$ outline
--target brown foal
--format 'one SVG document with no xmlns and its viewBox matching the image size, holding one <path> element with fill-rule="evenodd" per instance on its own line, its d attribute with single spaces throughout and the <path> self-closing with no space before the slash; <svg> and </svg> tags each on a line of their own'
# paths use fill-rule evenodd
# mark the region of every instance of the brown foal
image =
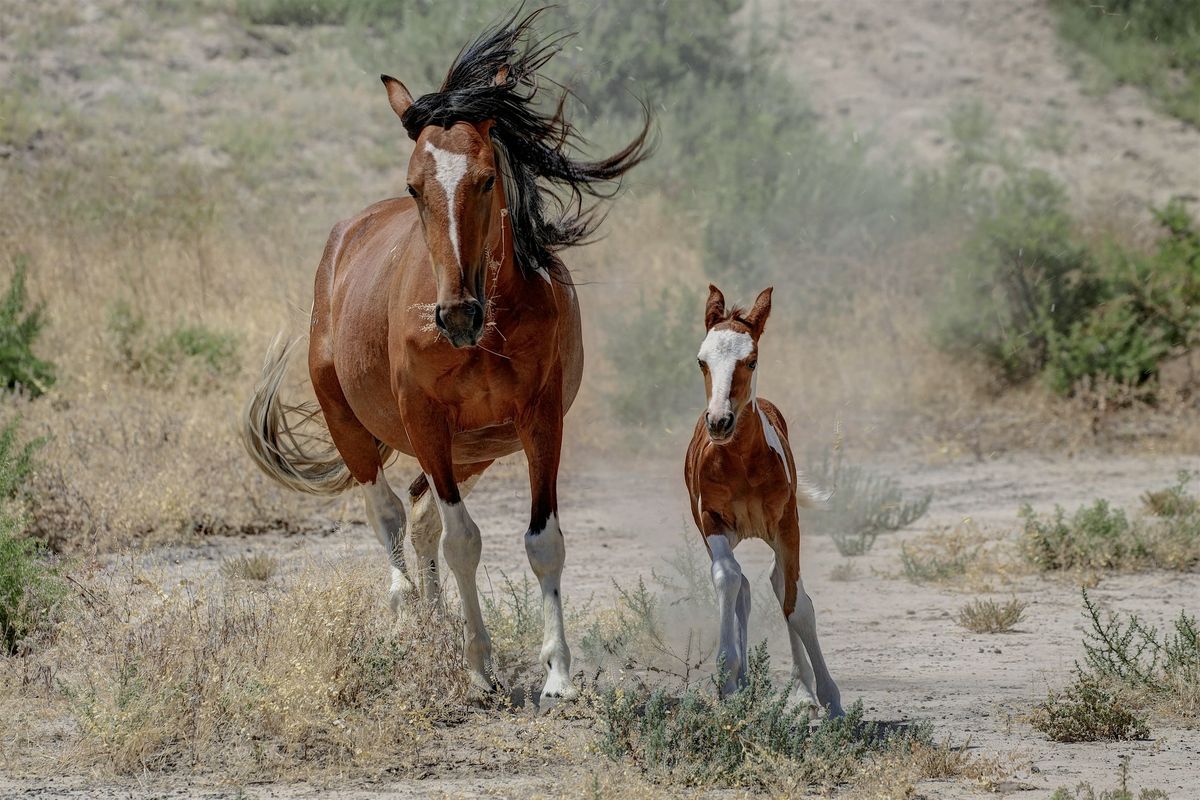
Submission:
<svg viewBox="0 0 1200 800">
<path fill-rule="evenodd" d="M 726 672 L 725 695 L 736 690 L 746 671 L 748 654 L 747 631 L 751 600 L 750 586 L 732 552 L 739 542 L 752 537 L 764 540 L 776 553 L 771 581 L 787 623 L 793 657 L 793 702 L 808 704 L 814 718 L 822 705 L 834 716 L 842 715 L 839 691 L 826 666 L 817 640 L 814 606 L 801 581 L 798 507 L 822 505 L 823 497 L 798 474 L 788 440 L 787 425 L 776 406 L 755 392 L 759 344 L 770 310 L 772 288 L 761 291 L 749 312 L 739 308 L 727 310 L 722 292 L 711 284 L 705 311 L 706 336 L 698 354 L 708 402 L 695 427 L 685 460 L 685 480 L 691 499 L 692 513 L 712 559 L 711 571 L 720 613 L 720 660 Z"/>
<path fill-rule="evenodd" d="M 273 348 L 245 419 L 244 440 L 260 468 L 288 487 L 328 495 L 358 484 L 365 498 L 369 522 L 391 558 L 393 608 L 413 592 L 402 544 L 407 528 L 412 532 L 420 597 L 438 602 L 437 542 L 458 584 L 465 620 L 465 658 L 474 684 L 484 692 L 495 689 L 490 640 L 482 617 L 475 580 L 482 550 L 480 533 L 462 501 L 474 480 L 496 459 L 522 449 L 527 457 L 532 500 L 524 547 L 543 594 L 544 636 L 541 659 L 548 674 L 541 695 L 554 698 L 574 695 L 559 590 L 566 548 L 558 520 L 557 482 L 564 415 L 577 394 L 584 364 L 577 294 L 557 251 L 584 241 L 596 225 L 581 196 L 608 197 L 623 174 L 646 157 L 649 117 L 640 135 L 620 152 L 599 161 L 576 161 L 568 148 L 577 138 L 560 105 L 551 116 L 540 111 L 537 70 L 554 54 L 553 46 L 532 37 L 533 13 L 518 21 L 515 16 L 490 29 L 460 52 L 440 90 L 415 100 L 399 80 L 382 76 L 389 102 L 415 144 L 407 172 L 407 197 L 382 200 L 333 228 L 316 274 L 308 354 L 309 375 L 334 449 L 318 452 L 296 431 L 296 406 L 285 406 L 278 396 L 290 348 Z M 383 474 L 384 461 L 392 449 L 417 457 L 422 472 L 410 488 L 412 523 Z"/>
</svg>

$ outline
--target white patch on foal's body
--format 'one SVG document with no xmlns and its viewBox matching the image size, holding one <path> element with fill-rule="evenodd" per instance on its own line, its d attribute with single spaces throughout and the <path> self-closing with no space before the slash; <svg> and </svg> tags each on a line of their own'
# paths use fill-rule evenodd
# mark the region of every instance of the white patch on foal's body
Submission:
<svg viewBox="0 0 1200 800">
<path fill-rule="evenodd" d="M 427 141 L 426 150 L 434 157 L 436 168 L 436 178 L 443 188 L 447 200 L 448 212 L 448 233 L 460 271 L 463 267 L 458 234 L 455 210 L 455 198 L 458 186 L 466 173 L 468 161 L 466 155 L 440 149 Z"/>
<path fill-rule="evenodd" d="M 734 369 L 739 361 L 749 356 L 753 351 L 754 343 L 752 337 L 746 333 L 725 329 L 715 329 L 709 331 L 700 348 L 698 358 L 706 363 L 712 380 L 712 389 L 708 413 L 713 418 L 720 417 L 730 411 L 729 397 Z"/>
<path fill-rule="evenodd" d="M 765 439 L 769 447 L 777 453 L 782 462 L 786 479 L 791 483 L 791 478 L 787 455 L 778 432 L 755 399 L 754 406 L 759 416 L 763 427 Z"/>
</svg>

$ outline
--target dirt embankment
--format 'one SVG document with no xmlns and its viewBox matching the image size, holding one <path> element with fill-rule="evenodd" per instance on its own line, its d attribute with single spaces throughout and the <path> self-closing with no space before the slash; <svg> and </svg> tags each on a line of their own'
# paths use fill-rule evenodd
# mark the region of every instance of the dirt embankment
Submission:
<svg viewBox="0 0 1200 800">
<path fill-rule="evenodd" d="M 829 125 L 861 132 L 931 165 L 943 161 L 951 147 L 944 120 L 957 103 L 977 102 L 994 117 L 997 134 L 1021 145 L 1021 158 L 1054 174 L 1066 183 L 1079 207 L 1105 214 L 1143 215 L 1148 204 L 1161 204 L 1177 194 L 1200 199 L 1200 129 L 1156 111 L 1152 100 L 1134 87 L 1095 92 L 1076 73 L 1083 57 L 1057 39 L 1054 16 L 1043 0 L 915 0 L 897 4 L 827 0 L 787 0 L 794 40 L 787 62 L 792 74 L 810 89 L 813 103 Z"/>
</svg>

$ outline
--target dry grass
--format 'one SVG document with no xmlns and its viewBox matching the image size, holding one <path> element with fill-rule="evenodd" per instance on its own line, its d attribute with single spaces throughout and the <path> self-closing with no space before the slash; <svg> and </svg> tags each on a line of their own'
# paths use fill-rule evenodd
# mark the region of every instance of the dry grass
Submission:
<svg viewBox="0 0 1200 800">
<path fill-rule="evenodd" d="M 916 583 L 934 584 L 962 590 L 979 591 L 991 591 L 994 584 L 1010 584 L 1024 569 L 1011 552 L 1011 545 L 998 533 L 983 530 L 969 518 L 955 526 L 937 530 L 901 545 L 901 563 L 903 576 Z"/>
<path fill-rule="evenodd" d="M 959 610 L 957 617 L 958 623 L 968 630 L 977 633 L 1003 633 L 1012 631 L 1022 619 L 1028 603 L 1013 598 L 1004 603 L 991 600 L 975 600 L 968 603 Z"/>
<path fill-rule="evenodd" d="M 268 555 L 259 554 L 224 560 L 219 571 L 227 579 L 237 579 L 250 581 L 263 582 L 269 581 L 277 572 L 279 565 L 278 560 Z"/>
<path fill-rule="evenodd" d="M 235 581 L 202 587 L 149 574 L 132 565 L 83 582 L 82 609 L 62 624 L 53 643 L 29 659 L 12 659 L 1 664 L 7 689 L 25 712 L 7 720 L 2 733 L 6 751 L 33 766 L 39 760 L 68 757 L 74 770 L 85 764 L 123 774 L 182 769 L 234 777 L 288 775 L 292 778 L 310 771 L 349 774 L 402 765 L 434 737 L 434 728 L 462 718 L 468 686 L 462 669 L 459 627 L 453 618 L 443 621 L 425 614 L 411 614 L 397 623 L 381 600 L 379 566 L 347 561 L 310 565 L 285 584 L 247 592 Z M 68 747 L 22 742 L 29 718 L 69 720 L 75 730 Z"/>
</svg>

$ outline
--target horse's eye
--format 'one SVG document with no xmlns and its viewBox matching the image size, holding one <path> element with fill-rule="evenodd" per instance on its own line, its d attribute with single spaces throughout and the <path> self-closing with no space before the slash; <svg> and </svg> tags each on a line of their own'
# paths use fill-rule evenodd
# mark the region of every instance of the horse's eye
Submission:
<svg viewBox="0 0 1200 800">
<path fill-rule="evenodd" d="M 485 193 L 491 192 L 495 184 L 495 175 L 489 176 L 483 185 L 482 190 Z"/>
<path fill-rule="evenodd" d="M 752 371 L 756 368 L 757 364 L 757 360 L 754 360 L 747 363 L 747 368 Z"/>
<path fill-rule="evenodd" d="M 417 190 L 409 183 L 406 187 L 407 192 L 411 197 L 418 200 L 420 196 Z"/>
</svg>

